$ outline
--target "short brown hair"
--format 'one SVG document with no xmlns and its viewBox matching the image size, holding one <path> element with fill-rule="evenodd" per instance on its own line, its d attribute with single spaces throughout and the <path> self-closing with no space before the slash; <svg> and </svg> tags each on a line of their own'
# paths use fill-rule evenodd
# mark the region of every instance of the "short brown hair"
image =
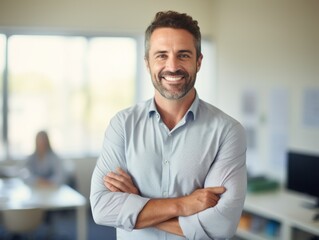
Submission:
<svg viewBox="0 0 319 240">
<path fill-rule="evenodd" d="M 165 27 L 177 29 L 183 29 L 187 31 L 193 35 L 196 51 L 197 60 L 201 54 L 201 35 L 197 20 L 193 20 L 193 18 L 185 13 L 180 13 L 173 11 L 167 11 L 165 12 L 158 12 L 155 16 L 154 20 L 152 22 L 148 27 L 145 32 L 145 58 L 148 59 L 148 55 L 150 47 L 150 39 L 152 34 L 156 29 Z"/>
</svg>

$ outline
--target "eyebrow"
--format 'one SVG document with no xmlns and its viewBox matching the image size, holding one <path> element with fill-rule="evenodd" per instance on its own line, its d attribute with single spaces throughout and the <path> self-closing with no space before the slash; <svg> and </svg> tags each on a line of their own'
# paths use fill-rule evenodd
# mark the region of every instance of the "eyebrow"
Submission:
<svg viewBox="0 0 319 240">
<path fill-rule="evenodd" d="M 154 53 L 153 55 L 161 54 L 169 52 L 164 50 L 160 50 L 155 52 Z"/>
<path fill-rule="evenodd" d="M 181 50 L 177 52 L 180 53 L 188 53 L 192 55 L 193 55 L 193 52 L 190 50 Z"/>
<path fill-rule="evenodd" d="M 193 52 L 190 50 L 180 50 L 176 53 L 180 54 L 181 53 L 188 53 L 192 55 L 193 55 Z M 160 51 L 156 51 L 153 55 L 161 54 L 169 52 L 165 50 L 158 50 Z"/>
</svg>

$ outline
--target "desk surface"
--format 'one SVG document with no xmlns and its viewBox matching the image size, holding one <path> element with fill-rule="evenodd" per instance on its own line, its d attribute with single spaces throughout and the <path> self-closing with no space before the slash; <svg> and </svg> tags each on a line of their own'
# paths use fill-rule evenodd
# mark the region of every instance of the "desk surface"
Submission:
<svg viewBox="0 0 319 240">
<path fill-rule="evenodd" d="M 310 209 L 303 206 L 305 203 L 309 203 L 314 202 L 309 198 L 304 196 L 293 192 L 281 189 L 277 191 L 265 193 L 251 193 L 247 195 L 245 203 L 245 210 L 249 211 L 254 212 L 281 222 L 285 222 L 290 225 L 303 229 L 312 233 L 319 236 L 319 221 L 314 221 L 313 216 L 318 213 L 319 209 Z"/>
<path fill-rule="evenodd" d="M 68 186 L 64 185 L 59 187 L 39 188 L 35 187 L 31 187 L 27 185 L 20 179 L 13 178 L 11 179 L 0 179 L 0 210 L 23 209 L 31 208 L 56 209 L 71 208 L 78 207 L 86 205 L 86 199 L 79 193 L 73 189 Z"/>
<path fill-rule="evenodd" d="M 0 179 L 0 211 L 6 211 L 22 209 L 40 208 L 46 210 L 53 210 L 69 208 L 75 208 L 77 211 L 77 240 L 87 240 L 87 220 L 86 201 L 85 197 L 70 187 L 65 185 L 58 187 L 49 187 L 45 188 L 35 187 L 31 187 L 25 184 L 21 179 L 14 178 Z"/>
</svg>

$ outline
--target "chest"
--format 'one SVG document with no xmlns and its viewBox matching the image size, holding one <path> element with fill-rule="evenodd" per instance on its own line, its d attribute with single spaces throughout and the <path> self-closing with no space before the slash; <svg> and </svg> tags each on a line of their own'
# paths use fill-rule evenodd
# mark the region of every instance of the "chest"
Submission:
<svg viewBox="0 0 319 240">
<path fill-rule="evenodd" d="M 132 175 L 141 192 L 150 197 L 165 197 L 166 194 L 173 197 L 188 194 L 198 188 L 203 187 L 206 176 L 215 159 L 218 149 L 219 141 L 212 129 L 207 129 L 197 128 L 190 126 L 183 126 L 171 132 L 161 125 L 151 127 L 144 125 L 142 129 L 137 129 L 127 136 L 126 147 L 126 159 L 128 170 Z"/>
</svg>

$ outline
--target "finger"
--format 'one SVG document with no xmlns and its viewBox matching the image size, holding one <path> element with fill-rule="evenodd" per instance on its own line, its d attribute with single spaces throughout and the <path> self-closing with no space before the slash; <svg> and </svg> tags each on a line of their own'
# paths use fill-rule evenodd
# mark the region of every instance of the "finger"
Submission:
<svg viewBox="0 0 319 240">
<path fill-rule="evenodd" d="M 111 192 L 121 192 L 121 190 L 117 188 L 113 185 L 108 183 L 109 182 L 105 182 L 104 186 L 105 185 Z"/>
<path fill-rule="evenodd" d="M 117 181 L 123 182 L 123 183 L 127 180 L 121 175 L 117 174 L 113 172 L 109 172 L 106 176 L 107 177 L 113 179 Z"/>
<path fill-rule="evenodd" d="M 132 182 L 133 181 L 128 181 L 124 178 L 113 173 L 109 173 L 108 175 L 104 177 L 105 181 L 112 185 L 118 189 L 122 192 L 132 193 L 136 194 L 140 194 L 138 190 Z"/>
<path fill-rule="evenodd" d="M 139 195 L 139 191 L 138 189 L 133 182 L 131 176 L 124 171 L 120 168 L 118 168 L 115 170 L 119 173 L 110 172 L 105 176 L 103 178 L 104 181 L 116 188 L 121 192 L 124 192 L 131 193 Z"/>
<path fill-rule="evenodd" d="M 218 201 L 218 200 L 213 199 L 211 202 L 210 206 L 213 207 L 217 205 Z"/>
<path fill-rule="evenodd" d="M 226 188 L 222 186 L 218 187 L 207 187 L 206 189 L 212 193 L 217 194 L 221 194 L 225 192 L 226 190 Z"/>
<path fill-rule="evenodd" d="M 107 183 L 115 187 L 121 191 L 124 192 L 128 191 L 129 187 L 126 184 L 126 183 L 120 180 L 115 176 L 114 178 L 113 175 L 114 174 L 109 174 L 112 176 L 109 176 L 109 175 L 104 178 L 106 183 Z"/>
<path fill-rule="evenodd" d="M 127 192 L 128 190 L 128 189 L 124 184 L 113 179 L 107 179 L 105 182 L 105 186 L 106 184 L 107 188 L 112 189 L 112 191 L 123 192 Z"/>
<path fill-rule="evenodd" d="M 131 176 L 126 172 L 120 168 L 118 168 L 117 167 L 116 172 L 127 180 L 131 182 L 132 180 Z"/>
<path fill-rule="evenodd" d="M 220 195 L 212 194 L 210 198 L 213 202 L 215 204 L 219 201 L 220 197 L 218 196 Z"/>
<path fill-rule="evenodd" d="M 127 190 L 128 192 L 133 193 L 139 195 L 139 191 L 137 187 L 135 185 L 133 181 L 131 176 L 126 172 L 120 168 L 117 168 L 116 170 L 118 173 L 119 174 L 125 179 L 123 179 L 125 186 L 126 184 Z"/>
<path fill-rule="evenodd" d="M 218 202 L 220 198 L 219 195 L 213 194 L 215 193 L 210 193 L 208 197 L 207 195 L 207 200 L 210 207 L 211 207 L 215 206 Z"/>
<path fill-rule="evenodd" d="M 107 177 L 109 177 L 121 182 L 122 184 L 127 186 L 127 187 L 131 189 L 134 184 L 130 175 L 120 168 L 117 168 L 116 171 L 118 173 L 113 172 L 109 172 L 107 175 Z"/>
</svg>

